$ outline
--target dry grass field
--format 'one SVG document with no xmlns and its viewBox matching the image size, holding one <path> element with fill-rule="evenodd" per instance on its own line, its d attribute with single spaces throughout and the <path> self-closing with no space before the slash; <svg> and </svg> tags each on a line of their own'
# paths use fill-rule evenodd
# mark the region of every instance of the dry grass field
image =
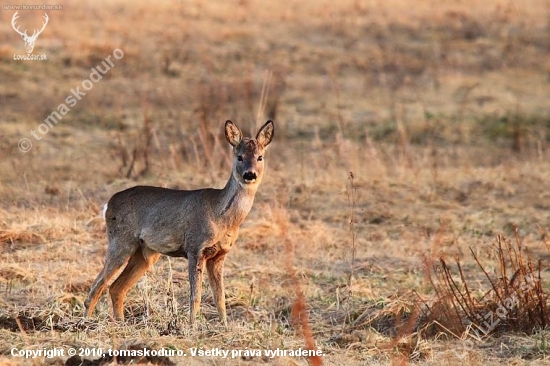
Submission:
<svg viewBox="0 0 550 366">
<path fill-rule="evenodd" d="M 34 54 L 46 54 L 47 61 L 14 60 L 14 55 L 26 54 L 23 41 L 10 25 L 14 10 L 0 11 L 0 365 L 79 364 L 78 360 L 64 357 L 27 359 L 11 356 L 12 349 L 33 350 L 60 348 L 180 349 L 189 357 L 134 359 L 85 357 L 87 365 L 130 363 L 213 365 L 318 365 L 319 359 L 287 356 L 190 357 L 190 348 L 234 350 L 294 350 L 319 346 L 323 365 L 417 364 L 422 365 L 521 365 L 550 363 L 547 301 L 550 253 L 547 240 L 550 220 L 550 0 L 439 1 L 371 0 L 314 1 L 204 0 L 140 1 L 117 0 L 101 2 L 64 0 L 62 10 L 48 10 L 49 23 L 37 39 Z M 103 263 L 107 242 L 100 208 L 114 192 L 139 184 L 186 189 L 225 185 L 230 169 L 229 147 L 223 136 L 224 121 L 231 118 L 249 134 L 269 118 L 276 122 L 275 138 L 266 155 L 267 169 L 253 207 L 225 264 L 229 330 L 220 324 L 210 290 L 206 284 L 197 329 L 188 328 L 187 260 L 163 257 L 127 296 L 125 323 L 114 323 L 106 295 L 91 318 L 83 319 L 83 301 Z M 493 314 L 510 295 L 516 276 L 523 285 L 531 272 L 538 276 L 536 282 L 487 334 L 474 331 L 481 326 L 467 314 Z M 109 55 L 114 65 L 55 125 L 38 128 L 91 74 Z M 19 11 L 21 28 L 40 29 L 43 10 Z M 34 144 L 26 154 L 17 147 L 23 137 Z M 504 257 L 498 255 L 499 242 L 505 249 Z M 124 56 L 112 57 L 117 48 Z"/>
</svg>

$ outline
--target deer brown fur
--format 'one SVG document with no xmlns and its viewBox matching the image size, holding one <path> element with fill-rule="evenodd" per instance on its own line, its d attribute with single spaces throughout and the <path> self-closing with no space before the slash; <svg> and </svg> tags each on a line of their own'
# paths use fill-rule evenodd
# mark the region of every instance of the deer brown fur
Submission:
<svg viewBox="0 0 550 366">
<path fill-rule="evenodd" d="M 109 288 L 115 319 L 124 320 L 124 300 L 128 292 L 140 278 L 159 258 L 161 254 L 188 259 L 190 290 L 190 321 L 192 325 L 200 307 L 203 275 L 206 268 L 220 320 L 227 326 L 223 273 L 224 259 L 237 238 L 240 226 L 251 209 L 257 189 L 262 179 L 264 167 L 263 155 L 274 134 L 274 123 L 268 120 L 259 130 L 255 138 L 244 137 L 240 129 L 230 121 L 225 123 L 225 136 L 233 148 L 233 164 L 230 178 L 223 189 L 176 190 L 147 186 L 138 186 L 116 193 L 106 205 L 105 217 L 107 229 L 108 245 L 104 267 L 94 282 L 85 303 L 85 316 L 91 315 L 103 291 L 112 283 Z"/>
</svg>

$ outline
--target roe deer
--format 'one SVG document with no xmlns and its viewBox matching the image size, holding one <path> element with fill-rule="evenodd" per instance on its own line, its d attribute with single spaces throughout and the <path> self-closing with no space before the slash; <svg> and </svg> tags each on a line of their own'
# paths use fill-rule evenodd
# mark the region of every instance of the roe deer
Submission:
<svg viewBox="0 0 550 366">
<path fill-rule="evenodd" d="M 104 208 L 108 239 L 108 246 L 103 269 L 94 282 L 85 303 L 85 316 L 91 315 L 101 294 L 114 278 L 109 288 L 115 319 L 124 320 L 123 303 L 127 293 L 139 279 L 162 255 L 187 258 L 190 286 L 190 322 L 192 326 L 200 306 L 203 274 L 205 264 L 220 320 L 227 327 L 223 273 L 224 259 L 237 238 L 239 227 L 251 209 L 256 191 L 262 179 L 264 167 L 263 154 L 274 135 L 274 124 L 270 119 L 260 129 L 255 138 L 243 137 L 241 130 L 229 120 L 225 124 L 225 137 L 233 147 L 233 164 L 230 178 L 223 189 L 176 190 L 147 186 L 137 186 L 114 194 Z M 123 267 L 121 274 L 114 279 Z"/>
</svg>

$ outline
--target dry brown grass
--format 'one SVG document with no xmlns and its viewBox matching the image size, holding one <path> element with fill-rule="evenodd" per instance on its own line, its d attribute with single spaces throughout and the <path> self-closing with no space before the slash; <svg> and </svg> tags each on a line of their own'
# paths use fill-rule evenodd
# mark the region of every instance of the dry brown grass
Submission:
<svg viewBox="0 0 550 366">
<path fill-rule="evenodd" d="M 491 251 L 496 236 L 519 237 L 541 279 L 537 295 L 548 291 L 549 154 L 550 122 L 547 101 L 550 90 L 550 4 L 547 0 L 475 2 L 423 1 L 412 6 L 403 0 L 377 1 L 170 1 L 157 4 L 119 0 L 102 4 L 69 1 L 63 11 L 49 12 L 50 22 L 38 39 L 35 52 L 48 54 L 48 62 L 14 62 L 12 54 L 24 53 L 22 41 L 10 27 L 11 11 L 0 11 L 0 271 L 0 364 L 61 364 L 68 359 L 30 361 L 9 357 L 11 347 L 31 349 L 58 347 L 151 348 L 295 349 L 320 347 L 326 355 L 320 358 L 327 365 L 401 364 L 411 362 L 426 365 L 455 364 L 516 365 L 548 362 L 548 332 L 543 326 L 505 327 L 478 342 L 460 360 L 468 330 L 469 306 L 495 307 L 507 291 L 498 278 L 512 278 L 514 273 L 502 271 L 502 258 Z M 230 168 L 222 131 L 223 122 L 230 118 L 251 131 L 267 118 L 275 118 L 277 133 L 267 157 L 268 168 L 253 209 L 226 264 L 226 286 L 230 331 L 220 326 L 209 290 L 205 291 L 198 330 L 187 329 L 188 287 L 185 260 L 162 259 L 128 296 L 125 324 L 115 324 L 110 318 L 108 301 L 102 300 L 93 319 L 82 320 L 83 300 L 102 264 L 106 244 L 100 206 L 115 192 L 138 183 L 190 189 L 223 184 Z M 126 55 L 68 114 L 24 155 L 16 144 L 32 130 L 117 47 Z M 447 285 L 468 298 L 456 328 L 429 314 L 447 309 L 427 276 L 424 259 L 445 261 Z M 302 365 L 317 362 L 303 358 L 238 357 L 228 364 Z M 219 364 L 225 360 L 213 358 L 170 359 L 178 364 Z M 41 12 L 25 12 L 29 22 L 40 22 Z M 534 297 L 527 302 L 544 306 L 547 299 Z M 532 324 L 515 316 L 508 323 Z M 488 296 L 488 277 L 496 286 Z M 457 257 L 463 278 L 453 265 Z M 435 326 L 434 319 L 451 332 Z"/>
</svg>

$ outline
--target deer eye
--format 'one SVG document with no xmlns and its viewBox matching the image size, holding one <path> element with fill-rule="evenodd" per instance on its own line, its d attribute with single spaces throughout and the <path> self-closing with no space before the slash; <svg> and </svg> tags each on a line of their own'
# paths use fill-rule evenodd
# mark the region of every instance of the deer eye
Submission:
<svg viewBox="0 0 550 366">
<path fill-rule="evenodd" d="M 237 158 L 238 161 L 242 162 L 243 160 L 243 156 L 239 155 Z"/>
<path fill-rule="evenodd" d="M 263 161 L 263 156 L 259 156 L 257 160 L 259 161 Z"/>
</svg>

